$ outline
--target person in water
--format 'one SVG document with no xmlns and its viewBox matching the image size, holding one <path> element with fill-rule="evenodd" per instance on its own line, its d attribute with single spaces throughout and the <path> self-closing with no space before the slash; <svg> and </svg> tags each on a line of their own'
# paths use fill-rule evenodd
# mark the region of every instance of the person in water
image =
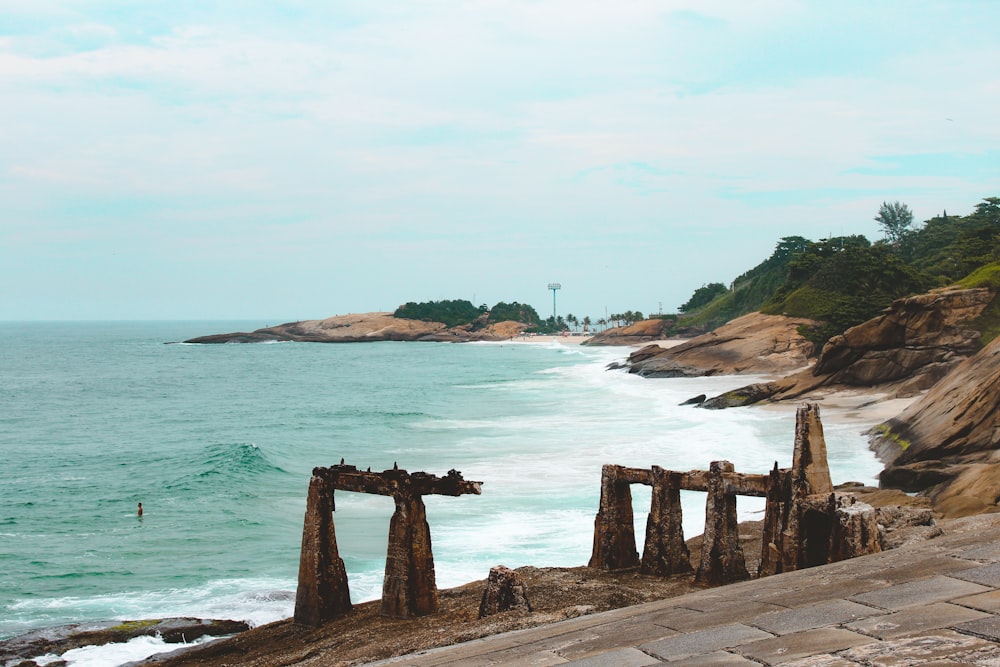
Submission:
<svg viewBox="0 0 1000 667">
<path fill-rule="evenodd" d="M 138 504 L 137 516 L 142 517 L 143 513 L 143 509 L 142 504 L 140 501 Z"/>
</svg>

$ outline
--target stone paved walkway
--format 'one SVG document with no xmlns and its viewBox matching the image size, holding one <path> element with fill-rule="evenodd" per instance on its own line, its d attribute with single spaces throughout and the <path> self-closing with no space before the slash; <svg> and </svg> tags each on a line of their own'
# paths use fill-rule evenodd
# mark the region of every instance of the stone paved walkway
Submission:
<svg viewBox="0 0 1000 667">
<path fill-rule="evenodd" d="M 955 521 L 936 539 L 857 559 L 698 592 L 684 596 L 583 617 L 375 663 L 381 665 L 469 667 L 483 665 L 554 665 L 635 667 L 664 664 L 689 666 L 782 665 L 793 667 L 850 667 L 860 665 L 886 667 L 971 665 L 1000 667 L 1000 514 Z"/>
</svg>

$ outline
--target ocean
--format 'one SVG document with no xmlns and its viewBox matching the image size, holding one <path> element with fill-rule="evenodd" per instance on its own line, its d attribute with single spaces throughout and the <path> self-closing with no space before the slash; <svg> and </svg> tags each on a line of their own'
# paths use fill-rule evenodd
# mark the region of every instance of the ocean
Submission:
<svg viewBox="0 0 1000 667">
<path fill-rule="evenodd" d="M 603 463 L 703 470 L 712 460 L 729 459 L 740 472 L 762 472 L 791 463 L 795 410 L 748 408 L 713 411 L 678 405 L 695 394 L 715 394 L 760 379 L 749 376 L 647 380 L 605 367 L 628 356 L 629 348 L 593 348 L 559 343 L 177 344 L 196 335 L 260 328 L 272 322 L 0 322 L 0 639 L 43 627 L 79 621 L 187 616 L 242 619 L 257 625 L 292 615 L 306 492 L 312 468 L 344 462 L 376 471 L 394 467 L 443 475 L 453 468 L 482 483 L 482 496 L 426 497 L 439 588 L 484 578 L 492 565 L 580 566 L 589 560 Z M 354 602 L 379 598 L 392 499 L 338 491 L 334 520 Z M 824 421 L 833 480 L 872 483 L 881 468 L 860 432 L 870 424 Z M 704 494 L 683 493 L 685 536 L 702 533 Z M 124 658 L 105 650 L 65 656 L 72 665 L 110 665 L 138 658 L 138 647 Z M 648 489 L 633 487 L 639 548 L 649 501 Z M 739 498 L 740 519 L 762 518 L 761 500 Z"/>
</svg>

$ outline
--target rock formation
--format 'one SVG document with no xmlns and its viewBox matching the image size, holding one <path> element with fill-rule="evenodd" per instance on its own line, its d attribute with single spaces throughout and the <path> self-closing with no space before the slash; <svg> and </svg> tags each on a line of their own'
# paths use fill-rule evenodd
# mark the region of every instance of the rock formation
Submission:
<svg viewBox="0 0 1000 667">
<path fill-rule="evenodd" d="M 645 377 L 691 377 L 724 374 L 772 373 L 788 372 L 805 366 L 810 363 L 814 345 L 797 332 L 799 327 L 815 324 L 812 320 L 754 313 L 736 319 L 711 332 L 691 339 L 674 347 L 647 346 L 631 355 L 628 362 L 629 372 Z"/>
<path fill-rule="evenodd" d="M 596 334 L 587 341 L 583 345 L 635 346 L 666 338 L 666 331 L 672 322 L 661 319 L 653 319 L 637 322 L 629 326 L 612 328 Z"/>
<path fill-rule="evenodd" d="M 207 636 L 218 637 L 240 633 L 249 629 L 249 625 L 244 621 L 189 618 L 174 618 L 78 623 L 35 630 L 13 638 L 0 641 L 0 665 L 16 665 L 33 666 L 37 664 L 33 659 L 48 654 L 61 654 L 74 649 L 89 646 L 128 642 L 138 637 L 157 637 L 170 644 L 190 643 Z M 65 665 L 63 660 L 49 664 Z"/>
<path fill-rule="evenodd" d="M 979 332 L 965 325 L 978 317 L 994 298 L 994 293 L 986 288 L 969 289 L 943 289 L 895 301 L 884 314 L 849 329 L 843 334 L 832 338 L 825 346 L 812 374 L 828 376 L 828 383 L 852 386 L 870 386 L 911 378 L 910 388 L 916 390 L 931 386 L 959 362 L 978 349 Z"/>
<path fill-rule="evenodd" d="M 880 477 L 881 486 L 921 492 L 931 498 L 935 510 L 948 517 L 959 517 L 978 513 L 1000 511 L 1000 468 L 997 464 L 1000 444 L 1000 337 L 973 356 L 967 359 L 899 415 L 876 427 L 872 432 L 871 446 L 886 466 Z"/>
<path fill-rule="evenodd" d="M 518 336 L 527 326 L 516 322 L 499 322 L 476 330 L 470 325 L 448 328 L 444 323 L 397 318 L 387 311 L 337 316 L 319 320 L 309 320 L 282 324 L 253 331 L 209 335 L 188 339 L 185 343 L 245 343 L 282 341 L 339 343 L 389 341 L 465 342 L 476 340 L 505 340 Z"/>
<path fill-rule="evenodd" d="M 747 405 L 764 400 L 776 401 L 814 398 L 817 392 L 846 387 L 880 388 L 886 395 L 893 397 L 912 396 L 932 386 L 978 348 L 980 333 L 969 326 L 993 301 L 995 293 L 986 288 L 961 289 L 949 288 L 894 301 L 883 314 L 830 339 L 813 367 L 770 382 L 746 386 L 700 403 L 702 407 L 719 408 Z"/>
</svg>

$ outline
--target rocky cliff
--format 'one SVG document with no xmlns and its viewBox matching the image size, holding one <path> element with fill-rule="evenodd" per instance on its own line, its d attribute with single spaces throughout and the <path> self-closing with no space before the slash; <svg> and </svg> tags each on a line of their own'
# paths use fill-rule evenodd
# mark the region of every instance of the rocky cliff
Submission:
<svg viewBox="0 0 1000 667">
<path fill-rule="evenodd" d="M 519 335 L 527 326 L 516 322 L 503 322 L 480 327 L 471 325 L 449 328 L 438 322 L 428 322 L 398 318 L 387 312 L 368 313 L 337 316 L 319 320 L 309 320 L 278 325 L 253 331 L 210 335 L 189 339 L 185 343 L 245 343 L 278 341 L 346 343 L 351 342 L 398 341 L 427 341 L 464 342 L 476 340 L 505 340 Z"/>
<path fill-rule="evenodd" d="M 878 426 L 872 433 L 871 446 L 886 466 L 880 478 L 881 486 L 921 492 L 930 497 L 936 510 L 949 517 L 1000 511 L 1000 448 L 1000 339 L 996 339 L 988 346 L 956 367 L 951 373 L 896 417 Z"/>
<path fill-rule="evenodd" d="M 715 408 L 745 405 L 764 400 L 776 401 L 819 397 L 818 393 L 848 388 L 878 389 L 886 398 L 912 396 L 932 386 L 978 349 L 980 333 L 970 325 L 993 301 L 995 293 L 987 288 L 962 289 L 947 288 L 895 301 L 882 315 L 849 329 L 843 334 L 832 338 L 823 348 L 814 366 L 771 382 L 747 386 L 705 402 L 702 406 Z"/>
</svg>

